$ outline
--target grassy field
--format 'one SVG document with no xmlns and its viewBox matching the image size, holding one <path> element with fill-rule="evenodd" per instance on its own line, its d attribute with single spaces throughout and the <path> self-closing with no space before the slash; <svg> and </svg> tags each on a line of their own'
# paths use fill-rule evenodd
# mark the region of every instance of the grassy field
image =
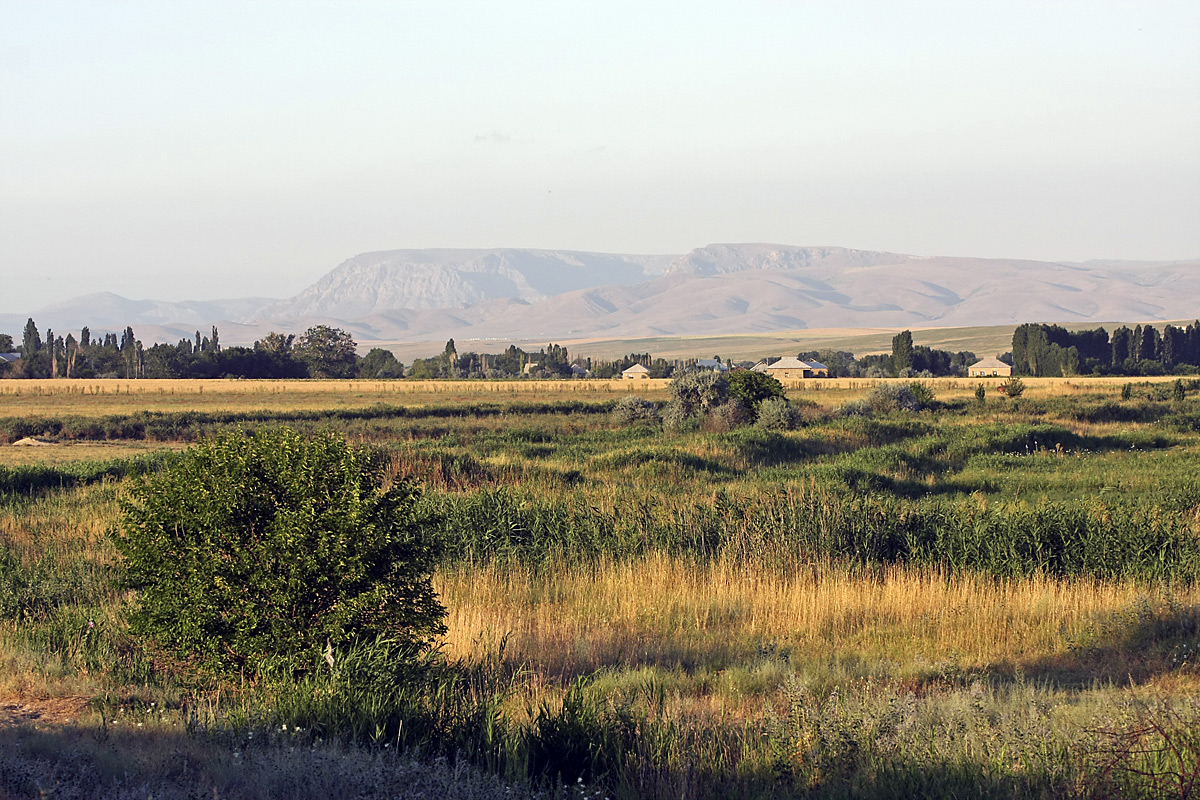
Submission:
<svg viewBox="0 0 1200 800">
<path fill-rule="evenodd" d="M 607 411 L 626 391 L 665 401 L 665 385 L 610 382 L 3 382 L 0 440 L 43 443 L 0 446 L 0 794 L 13 797 L 384 796 L 753 797 L 1182 797 L 1200 769 L 1200 397 L 1173 400 L 1170 381 L 1136 382 L 1129 400 L 1119 399 L 1126 380 L 1030 380 L 1022 398 L 974 400 L 975 380 L 928 380 L 938 401 L 931 410 L 860 417 L 838 412 L 873 388 L 870 381 L 804 381 L 788 389 L 805 416 L 799 430 L 672 431 L 616 424 Z M 446 549 L 435 583 L 449 614 L 437 690 L 359 695 L 337 684 L 200 680 L 129 636 L 123 620 L 132 598 L 112 588 L 122 565 L 108 536 L 127 482 L 200 436 L 228 427 L 273 425 L 332 430 L 384 450 L 396 471 L 420 477 Z"/>
<path fill-rule="evenodd" d="M 737 334 L 706 336 L 671 336 L 608 340 L 599 337 L 558 342 L 574 355 L 605 359 L 617 359 L 629 353 L 650 353 L 657 358 L 674 359 L 707 358 L 716 354 L 724 358 L 755 361 L 765 356 L 795 355 L 799 352 L 828 349 L 850 351 L 860 357 L 867 354 L 891 352 L 891 339 L 900 329 L 809 329 L 751 334 Z M 914 343 L 953 351 L 969 350 L 982 355 L 1003 353 L 1011 348 L 1012 326 L 913 329 Z M 445 343 L 383 342 L 385 346 L 406 363 L 441 353 Z M 485 340 L 455 340 L 460 352 L 494 352 L 510 343 Z M 515 341 L 516 346 L 535 351 L 548 343 L 540 341 Z"/>
<path fill-rule="evenodd" d="M 893 336 L 903 328 L 840 329 L 808 329 L 735 335 L 646 337 L 639 339 L 604 339 L 599 337 L 559 341 L 572 355 L 604 359 L 618 359 L 629 353 L 651 353 L 655 358 L 676 359 L 708 358 L 716 354 L 724 358 L 756 361 L 765 356 L 793 356 L 800 352 L 828 349 L 852 352 L 857 357 L 891 352 Z M 1013 325 L 946 328 L 911 328 L 914 343 L 951 352 L 970 351 L 981 357 L 1001 354 L 1012 349 Z M 371 344 L 392 350 L 404 363 L 437 355 L 443 351 L 444 342 L 383 342 Z M 509 341 L 457 339 L 456 344 L 460 352 L 496 352 L 512 344 L 534 352 L 548 342 L 531 340 Z M 1110 331 L 1124 324 L 1131 328 L 1143 321 L 1096 323 L 1062 323 L 1063 327 L 1073 331 L 1103 327 Z M 1170 322 L 1181 327 L 1191 324 L 1191 319 Z M 1163 325 L 1164 321 L 1153 321 L 1153 325 Z"/>
</svg>

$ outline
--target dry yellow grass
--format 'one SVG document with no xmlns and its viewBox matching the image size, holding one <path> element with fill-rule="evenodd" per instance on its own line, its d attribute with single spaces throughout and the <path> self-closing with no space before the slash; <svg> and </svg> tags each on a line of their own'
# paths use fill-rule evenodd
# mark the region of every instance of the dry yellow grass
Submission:
<svg viewBox="0 0 1200 800">
<path fill-rule="evenodd" d="M 145 411 L 325 410 L 363 407 L 378 403 L 409 405 L 462 402 L 501 402 L 508 400 L 609 397 L 631 392 L 665 393 L 667 380 L 624 381 L 594 380 L 429 381 L 289 380 L 136 380 L 104 379 L 88 380 L 47 379 L 0 381 L 5 416 L 63 414 L 98 416 Z"/>
<path fill-rule="evenodd" d="M 507 635 L 507 657 L 546 675 L 570 676 L 606 668 L 635 669 L 639 667 L 717 671 L 751 661 L 760 645 L 788 654 L 792 665 L 819 664 L 833 658 L 860 665 L 866 672 L 901 680 L 918 679 L 936 663 L 964 670 L 1048 670 L 1069 652 L 1072 643 L 1087 640 L 1142 599 L 1156 607 L 1137 584 L 1032 578 L 1010 581 L 897 567 L 866 575 L 836 566 L 782 574 L 730 563 L 692 564 L 660 553 L 636 562 L 604 562 L 589 568 L 558 568 L 536 574 L 518 567 L 481 566 L 443 572 L 437 586 L 449 611 L 446 649 L 450 655 L 477 658 Z M 1200 589 L 1192 588 L 1173 596 L 1173 602 L 1189 607 L 1200 603 Z"/>
<path fill-rule="evenodd" d="M 378 403 L 410 405 L 526 400 L 607 399 L 633 393 L 655 399 L 667 399 L 668 379 L 635 380 L 381 381 L 339 380 L 199 380 L 47 379 L 0 381 L 5 416 L 63 415 L 100 416 L 145 411 L 181 411 L 322 410 L 366 407 Z M 908 381 L 904 379 L 833 378 L 783 381 L 791 397 L 806 396 L 826 406 L 858 398 L 880 383 Z M 1061 396 L 1092 392 L 1114 392 L 1127 382 L 1175 380 L 1171 376 L 1156 378 L 1025 378 L 1028 396 Z M 1003 379 L 934 378 L 921 381 L 929 384 L 940 400 L 971 396 L 980 382 L 993 393 Z"/>
</svg>

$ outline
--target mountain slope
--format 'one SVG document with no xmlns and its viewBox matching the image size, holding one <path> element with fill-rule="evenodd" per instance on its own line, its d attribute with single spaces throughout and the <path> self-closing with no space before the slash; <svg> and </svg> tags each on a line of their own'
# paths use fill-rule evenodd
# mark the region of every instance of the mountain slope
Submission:
<svg viewBox="0 0 1200 800">
<path fill-rule="evenodd" d="M 391 309 L 412 309 L 463 308 L 491 299 L 508 298 L 535 301 L 574 290 L 603 285 L 629 283 L 666 270 L 672 256 L 628 256 L 574 252 L 502 249 L 485 251 L 461 250 L 404 250 L 369 253 L 350 258 L 296 297 L 270 306 L 262 312 L 269 317 L 327 314 L 349 319 Z"/>
<path fill-rule="evenodd" d="M 1173 262 L 1112 262 L 1056 263 L 1020 260 L 917 256 L 833 247 L 798 247 L 768 244 L 713 244 L 675 257 L 536 250 L 403 250 L 368 253 L 349 259 L 293 298 L 274 301 L 259 299 L 172 303 L 128 300 L 112 294 L 92 295 L 43 309 L 33 314 L 41 329 L 76 330 L 85 323 L 96 332 L 132 325 L 144 341 L 174 341 L 217 323 L 225 343 L 248 343 L 272 330 L 299 332 L 316 323 L 347 328 L 360 342 L 438 340 L 451 337 L 535 339 L 602 336 L 611 338 L 761 332 L 806 328 L 972 326 L 1035 322 L 1193 319 L 1200 311 L 1200 260 Z M 18 337 L 26 315 L 0 316 L 0 330 Z"/>
</svg>

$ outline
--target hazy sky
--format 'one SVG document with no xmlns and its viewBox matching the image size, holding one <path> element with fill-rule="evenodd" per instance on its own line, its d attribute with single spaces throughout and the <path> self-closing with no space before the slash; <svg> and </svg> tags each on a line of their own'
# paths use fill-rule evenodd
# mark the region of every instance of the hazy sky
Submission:
<svg viewBox="0 0 1200 800">
<path fill-rule="evenodd" d="M 285 2 L 0 0 L 0 312 L 23 312 L 94 290 L 167 300 L 293 295 L 346 258 L 365 251 L 417 247 L 533 247 L 645 253 L 681 253 L 713 241 L 843 246 L 913 253 L 1075 260 L 1098 258 L 1175 259 L 1200 257 L 1200 2 L 868 2 L 857 0 L 774 2 Z"/>
</svg>

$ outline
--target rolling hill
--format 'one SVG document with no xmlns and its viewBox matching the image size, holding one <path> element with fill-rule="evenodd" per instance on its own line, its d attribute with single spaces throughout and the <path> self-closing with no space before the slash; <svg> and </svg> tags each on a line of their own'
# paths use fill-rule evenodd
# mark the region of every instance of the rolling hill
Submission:
<svg viewBox="0 0 1200 800">
<path fill-rule="evenodd" d="M 173 302 L 127 299 L 111 293 L 81 297 L 23 315 L 0 315 L 0 330 L 18 335 L 29 315 L 42 327 L 76 330 L 85 323 L 95 332 L 133 327 L 143 341 L 175 341 L 217 324 L 225 344 L 248 343 L 272 330 L 299 331 L 317 323 L 346 328 L 360 343 L 460 339 L 564 340 L 601 337 L 607 339 L 734 334 L 820 328 L 968 327 L 1036 322 L 1080 323 L 1109 320 L 1169 320 L 1195 317 L 1200 311 L 1200 261 L 1071 263 L 961 257 L 929 257 L 832 247 L 801 247 L 767 244 L 712 244 L 681 255 L 631 255 L 520 249 L 470 250 L 402 250 L 367 253 L 349 259 L 292 298 Z"/>
</svg>

